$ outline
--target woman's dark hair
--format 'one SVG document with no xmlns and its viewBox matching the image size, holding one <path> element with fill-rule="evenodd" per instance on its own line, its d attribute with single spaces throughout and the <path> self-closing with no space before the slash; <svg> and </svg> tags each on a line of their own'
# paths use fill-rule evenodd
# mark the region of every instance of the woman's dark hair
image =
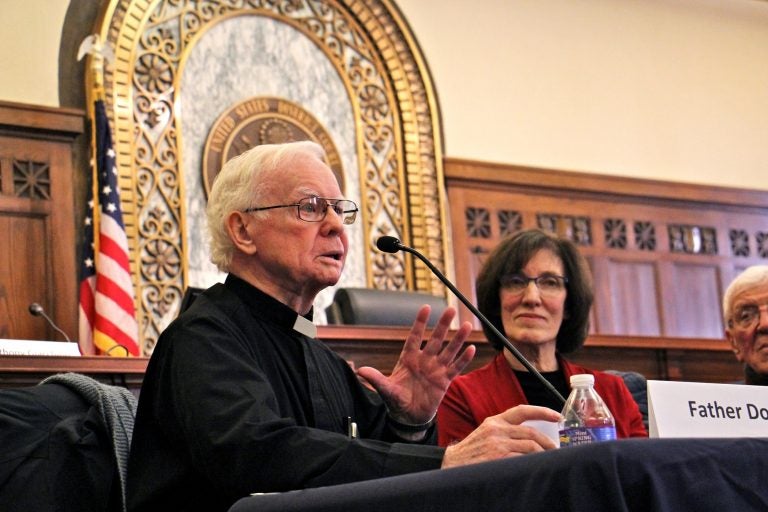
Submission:
<svg viewBox="0 0 768 512">
<path fill-rule="evenodd" d="M 501 241 L 485 261 L 476 281 L 478 308 L 500 332 L 504 332 L 501 315 L 500 294 L 500 281 L 504 276 L 520 273 L 532 257 L 541 249 L 549 249 L 561 259 L 568 282 L 566 286 L 567 291 L 564 308 L 564 317 L 556 338 L 556 348 L 561 353 L 573 352 L 583 345 L 589 331 L 589 315 L 594 296 L 591 275 L 586 262 L 579 252 L 574 243 L 569 240 L 538 229 L 520 231 Z M 489 342 L 498 350 L 502 350 L 504 346 L 488 328 L 484 326 L 483 330 Z"/>
</svg>

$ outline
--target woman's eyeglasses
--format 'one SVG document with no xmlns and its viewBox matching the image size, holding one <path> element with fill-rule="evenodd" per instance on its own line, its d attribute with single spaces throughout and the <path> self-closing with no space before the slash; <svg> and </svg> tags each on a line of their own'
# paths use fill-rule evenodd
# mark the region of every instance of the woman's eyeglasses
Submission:
<svg viewBox="0 0 768 512">
<path fill-rule="evenodd" d="M 568 280 L 566 277 L 552 274 L 546 274 L 534 277 L 530 277 L 520 274 L 512 274 L 503 277 L 500 281 L 501 287 L 514 294 L 523 294 L 528 287 L 530 282 L 534 282 L 538 289 L 542 295 L 555 295 L 560 293 L 564 290 Z"/>
</svg>

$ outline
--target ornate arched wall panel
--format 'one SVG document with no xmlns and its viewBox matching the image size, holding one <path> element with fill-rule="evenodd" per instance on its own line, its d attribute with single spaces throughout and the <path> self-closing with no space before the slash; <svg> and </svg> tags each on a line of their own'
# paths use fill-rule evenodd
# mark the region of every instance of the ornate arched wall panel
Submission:
<svg viewBox="0 0 768 512">
<path fill-rule="evenodd" d="M 115 139 L 123 210 L 128 234 L 143 349 L 150 354 L 159 333 L 175 315 L 185 286 L 207 285 L 216 275 L 207 265 L 202 214 L 205 202 L 202 177 L 203 147 L 217 118 L 237 104 L 257 109 L 238 118 L 255 126 L 254 115 L 273 115 L 278 129 L 257 131 L 262 139 L 251 144 L 275 141 L 293 125 L 337 147 L 347 195 L 361 202 L 363 221 L 350 234 L 355 252 L 351 254 L 342 285 L 444 292 L 439 282 L 403 254 L 381 254 L 374 245 L 380 235 L 394 235 L 427 255 L 438 267 L 449 270 L 438 109 L 427 70 L 414 39 L 396 7 L 390 1 L 260 1 L 194 2 L 187 0 L 111 1 L 98 23 L 99 34 L 115 49 L 116 63 L 105 70 L 104 83 Z M 315 303 L 322 323 L 322 306 L 330 301 L 331 289 Z M 273 111 L 266 107 L 265 98 L 275 98 Z"/>
</svg>

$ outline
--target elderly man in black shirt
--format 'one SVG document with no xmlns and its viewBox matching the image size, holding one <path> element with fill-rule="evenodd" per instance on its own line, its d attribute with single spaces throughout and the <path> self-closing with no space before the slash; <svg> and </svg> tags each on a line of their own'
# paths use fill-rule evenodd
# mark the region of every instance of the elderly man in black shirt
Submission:
<svg viewBox="0 0 768 512">
<path fill-rule="evenodd" d="M 311 309 L 317 293 L 339 280 L 349 248 L 344 226 L 354 222 L 358 209 L 354 202 L 341 198 L 340 188 L 317 143 L 307 142 L 259 146 L 229 161 L 218 175 L 210 194 L 207 214 L 212 261 L 228 274 L 225 283 L 211 286 L 161 334 L 147 369 L 140 397 L 129 464 L 128 491 L 129 510 L 223 510 L 248 493 L 284 491 L 335 484 L 465 464 L 553 448 L 555 443 L 538 431 L 518 424 L 529 419 L 557 421 L 560 415 L 548 409 L 521 406 L 489 419 L 464 441 L 445 449 L 434 446 L 433 416 L 449 384 L 474 357 L 474 347 L 461 348 L 472 327 L 466 322 L 443 344 L 456 310 L 448 308 L 422 348 L 430 307 L 420 308 L 396 366 L 388 377 L 369 366 L 356 371 L 316 338 Z M 361 384 L 358 376 L 370 382 L 376 392 Z M 357 426 L 357 436 L 348 435 L 351 422 Z"/>
</svg>

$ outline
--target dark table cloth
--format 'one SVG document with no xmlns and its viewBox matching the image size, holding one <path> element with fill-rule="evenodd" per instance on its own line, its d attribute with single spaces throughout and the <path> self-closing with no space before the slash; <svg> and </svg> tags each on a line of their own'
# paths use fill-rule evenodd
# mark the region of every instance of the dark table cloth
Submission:
<svg viewBox="0 0 768 512">
<path fill-rule="evenodd" d="M 626 439 L 552 451 L 447 470 L 437 470 L 321 488 L 246 497 L 235 503 L 229 512 L 301 512 L 452 511 L 583 511 L 587 512 L 652 511 L 768 511 L 768 439 Z"/>
</svg>

